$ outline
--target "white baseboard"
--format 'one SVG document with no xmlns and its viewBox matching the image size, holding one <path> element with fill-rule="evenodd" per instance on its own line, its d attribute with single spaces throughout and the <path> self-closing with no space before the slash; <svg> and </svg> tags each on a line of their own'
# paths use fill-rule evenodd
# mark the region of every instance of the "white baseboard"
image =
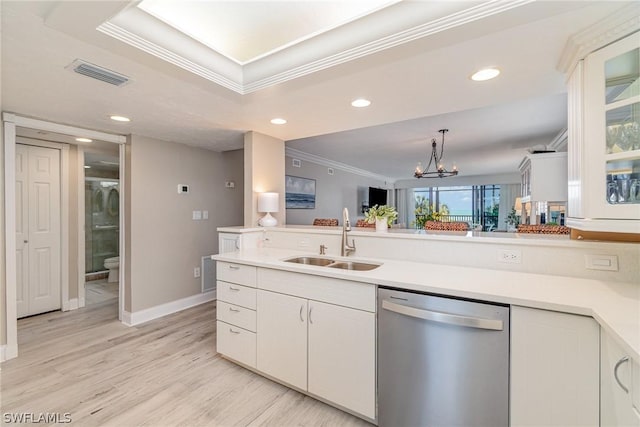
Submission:
<svg viewBox="0 0 640 427">
<path fill-rule="evenodd" d="M 85 307 L 86 303 L 85 298 L 83 297 L 78 299 L 78 308 L 82 308 Z"/>
<path fill-rule="evenodd" d="M 134 326 L 180 311 L 217 299 L 215 290 L 184 298 L 182 299 L 159 305 L 146 309 L 134 312 L 123 311 L 122 316 L 122 323 L 128 326 Z"/>
<path fill-rule="evenodd" d="M 78 309 L 79 307 L 77 298 L 72 298 L 67 301 L 63 301 L 62 306 L 62 311 L 68 311 Z"/>
<path fill-rule="evenodd" d="M 17 347 L 18 346 L 12 346 L 4 344 L 0 346 L 0 362 L 3 362 L 10 359 L 16 358 L 18 354 Z"/>
</svg>

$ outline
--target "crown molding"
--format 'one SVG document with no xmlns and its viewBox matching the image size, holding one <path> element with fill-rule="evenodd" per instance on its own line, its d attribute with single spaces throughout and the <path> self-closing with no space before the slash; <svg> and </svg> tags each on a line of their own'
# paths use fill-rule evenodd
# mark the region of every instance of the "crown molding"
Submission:
<svg viewBox="0 0 640 427">
<path fill-rule="evenodd" d="M 131 7 L 98 26 L 97 30 L 163 60 L 233 91 L 243 95 L 310 74 L 410 42 L 531 3 L 534 0 L 515 0 L 511 1 L 490 1 L 439 17 L 425 15 L 423 24 L 402 28 L 403 20 L 408 26 L 413 14 L 409 4 L 398 3 L 398 9 L 391 11 L 381 10 L 361 20 L 357 20 L 245 64 L 240 64 L 204 45 L 136 7 Z M 392 28 L 379 23 L 393 21 Z"/>
<path fill-rule="evenodd" d="M 570 74 L 573 70 L 578 61 L 582 60 L 589 54 L 628 35 L 640 30 L 640 2 L 634 2 L 622 8 L 595 24 L 586 28 L 580 32 L 575 34 L 569 38 L 566 44 L 557 67 L 561 71 L 566 74 Z"/>
<path fill-rule="evenodd" d="M 291 148 L 285 146 L 285 155 L 289 157 L 314 163 L 319 165 L 337 169 L 342 171 L 385 182 L 387 184 L 394 184 L 396 180 L 389 177 L 358 168 L 339 162 Z"/>
<path fill-rule="evenodd" d="M 561 130 L 548 145 L 548 147 L 559 152 L 562 151 L 566 151 L 567 147 L 568 139 L 568 129 L 564 128 L 566 129 Z"/>
</svg>

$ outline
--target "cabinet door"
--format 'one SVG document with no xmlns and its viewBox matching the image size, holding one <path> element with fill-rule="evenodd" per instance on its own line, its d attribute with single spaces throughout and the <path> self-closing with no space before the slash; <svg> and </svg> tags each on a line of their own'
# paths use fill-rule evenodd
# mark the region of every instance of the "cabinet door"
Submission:
<svg viewBox="0 0 640 427">
<path fill-rule="evenodd" d="M 375 314 L 316 301 L 309 301 L 308 329 L 309 333 L 308 354 L 309 371 L 308 376 L 308 392 L 328 400 L 370 418 L 375 418 Z"/>
<path fill-rule="evenodd" d="M 601 427 L 635 427 L 640 426 L 640 418 L 633 408 L 630 394 L 632 390 L 632 371 L 633 361 L 613 339 L 603 332 L 601 348 Z"/>
<path fill-rule="evenodd" d="M 584 112 L 584 138 L 587 152 L 585 181 L 589 208 L 588 217 L 602 219 L 628 219 L 637 221 L 640 217 L 640 93 L 638 89 L 638 82 L 640 75 L 638 66 L 640 53 L 637 34 L 633 34 L 591 54 L 585 59 Z M 640 224 L 636 223 L 628 232 L 639 232 Z"/>
<path fill-rule="evenodd" d="M 511 396 L 510 409 L 511 426 L 599 426 L 599 327 L 592 318 L 555 312 L 511 306 Z"/>
<path fill-rule="evenodd" d="M 219 253 L 223 253 L 232 252 L 236 251 L 240 249 L 240 235 L 231 233 L 219 233 Z"/>
<path fill-rule="evenodd" d="M 307 300 L 300 298 L 262 290 L 258 290 L 257 297 L 257 368 L 261 371 L 293 386 L 303 390 L 307 390 Z"/>
</svg>

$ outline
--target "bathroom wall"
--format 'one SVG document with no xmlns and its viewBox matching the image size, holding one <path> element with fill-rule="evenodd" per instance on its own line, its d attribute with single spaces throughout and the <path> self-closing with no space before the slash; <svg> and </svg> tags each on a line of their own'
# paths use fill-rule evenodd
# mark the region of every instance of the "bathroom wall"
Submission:
<svg viewBox="0 0 640 427">
<path fill-rule="evenodd" d="M 337 168 L 333 168 L 333 175 L 328 175 L 328 167 L 305 160 L 301 160 L 301 167 L 292 166 L 292 158 L 287 156 L 285 162 L 285 174 L 289 175 L 312 179 L 316 179 L 316 200 L 315 209 L 286 209 L 287 224 L 304 225 L 312 225 L 314 218 L 337 218 L 342 225 L 342 209 L 347 206 L 352 223 L 358 216 L 363 217 L 361 207 L 364 200 L 368 201 L 368 187 L 388 188 L 389 186 L 383 181 L 345 171 Z"/>
<path fill-rule="evenodd" d="M 125 274 L 128 279 L 125 291 L 125 310 L 132 313 L 201 293 L 201 278 L 194 278 L 194 267 L 200 266 L 202 256 L 217 253 L 218 245 L 216 228 L 220 226 L 242 225 L 243 219 L 243 150 L 220 153 L 136 135 L 131 135 L 125 165 L 125 186 L 127 197 L 126 229 L 127 263 Z M 193 210 L 208 211 L 209 219 L 196 221 L 192 219 Z M 189 194 L 177 194 L 178 183 L 190 185 Z M 225 188 L 225 181 L 235 181 L 235 188 Z"/>
</svg>

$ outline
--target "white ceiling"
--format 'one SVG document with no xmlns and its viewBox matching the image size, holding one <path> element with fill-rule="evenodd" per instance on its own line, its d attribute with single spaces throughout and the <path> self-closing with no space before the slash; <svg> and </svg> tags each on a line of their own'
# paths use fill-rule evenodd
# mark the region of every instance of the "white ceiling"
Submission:
<svg viewBox="0 0 640 427">
<path fill-rule="evenodd" d="M 415 167 L 415 161 L 426 158 L 427 142 L 443 127 L 448 127 L 446 161 L 456 161 L 463 174 L 489 174 L 501 169 L 515 171 L 523 148 L 551 138 L 567 123 L 564 77 L 556 67 L 569 36 L 595 23 L 629 2 L 587 1 L 517 3 L 516 7 L 410 41 L 242 95 L 95 30 L 130 4 L 125 1 L 97 2 L 40 2 L 2 1 L 2 109 L 51 121 L 122 134 L 133 133 L 220 151 L 241 148 L 245 131 L 253 130 L 289 141 L 288 145 L 390 177 L 404 176 Z M 133 81 L 120 89 L 65 70 L 77 57 L 129 76 Z M 467 78 L 473 71 L 491 64 L 503 69 L 499 79 L 476 84 Z M 372 100 L 372 107 L 355 110 L 349 103 L 361 95 Z M 113 113 L 132 117 L 131 123 L 115 123 L 107 118 Z M 285 117 L 289 123 L 279 127 L 268 122 L 272 117 Z"/>
</svg>

